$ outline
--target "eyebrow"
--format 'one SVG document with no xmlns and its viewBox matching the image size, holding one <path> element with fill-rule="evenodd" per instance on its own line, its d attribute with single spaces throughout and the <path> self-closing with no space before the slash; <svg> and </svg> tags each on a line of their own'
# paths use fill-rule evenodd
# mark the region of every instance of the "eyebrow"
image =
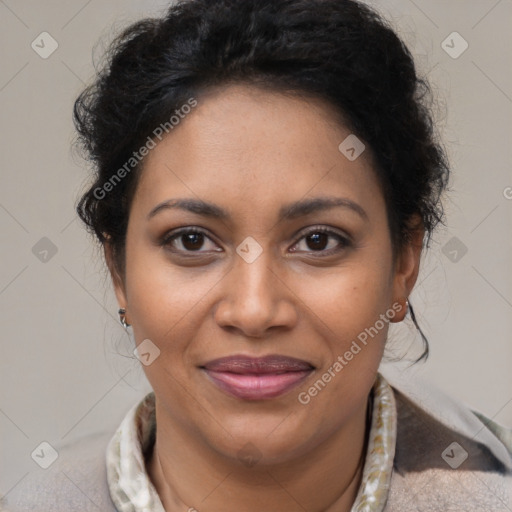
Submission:
<svg viewBox="0 0 512 512">
<path fill-rule="evenodd" d="M 284 206 L 279 210 L 278 221 L 295 219 L 302 216 L 336 207 L 342 207 L 353 211 L 366 221 L 369 220 L 367 213 L 361 206 L 348 198 L 332 197 L 318 197 L 316 198 L 300 200 Z M 214 218 L 221 220 L 228 220 L 230 216 L 228 212 L 215 204 L 201 200 L 188 198 L 186 199 L 173 199 L 167 200 L 159 204 L 150 211 L 147 217 L 148 221 L 160 212 L 169 209 L 182 209 L 202 216 Z"/>
</svg>

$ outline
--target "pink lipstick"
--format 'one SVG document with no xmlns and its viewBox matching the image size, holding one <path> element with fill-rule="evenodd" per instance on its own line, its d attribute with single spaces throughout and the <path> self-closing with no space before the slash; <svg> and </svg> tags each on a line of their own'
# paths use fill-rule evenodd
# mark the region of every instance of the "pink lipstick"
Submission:
<svg viewBox="0 0 512 512">
<path fill-rule="evenodd" d="M 247 400 L 258 400 L 275 398 L 287 392 L 304 380 L 315 370 L 314 366 L 305 361 L 280 355 L 271 355 L 256 358 L 242 355 L 236 355 L 213 360 L 200 367 L 205 372 L 211 382 L 223 391 L 235 397 Z"/>
</svg>

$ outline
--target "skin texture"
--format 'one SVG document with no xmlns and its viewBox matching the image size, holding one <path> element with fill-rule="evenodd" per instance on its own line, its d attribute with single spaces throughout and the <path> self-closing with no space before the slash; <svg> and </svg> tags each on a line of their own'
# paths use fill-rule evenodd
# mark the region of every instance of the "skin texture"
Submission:
<svg viewBox="0 0 512 512">
<path fill-rule="evenodd" d="M 127 235 L 125 276 L 118 274 L 108 245 L 104 248 L 120 307 L 125 307 L 137 344 L 148 338 L 160 349 L 160 356 L 143 369 L 156 394 L 157 438 L 148 470 L 166 509 L 216 512 L 245 511 L 277 510 L 296 511 L 349 511 L 360 482 L 365 445 L 367 402 L 383 353 L 388 324 L 305 406 L 298 401 L 299 392 L 308 390 L 365 329 L 398 302 L 403 307 L 392 321 L 403 320 L 406 302 L 418 275 L 423 232 L 420 228 L 394 262 L 384 199 L 373 169 L 369 147 L 352 163 L 337 148 L 350 133 L 332 115 L 332 108 L 318 100 L 291 97 L 245 85 L 232 85 L 210 91 L 198 98 L 198 105 L 146 158 L 144 169 L 131 207 Z M 306 360 L 317 368 L 301 385 L 272 400 L 247 401 L 229 396 L 213 385 L 199 367 L 210 360 L 234 354 L 257 356 L 280 354 Z M 337 207 L 278 222 L 278 209 L 297 200 L 326 196 L 348 198 L 364 208 L 367 220 L 348 208 Z M 193 198 L 214 203 L 229 212 L 230 218 L 221 220 L 178 209 L 163 209 L 148 221 L 147 215 L 157 204 L 172 198 Z M 179 237 L 165 247 L 159 242 L 171 231 L 192 226 L 202 229 L 207 235 L 195 245 Z M 256 239 L 264 252 L 249 264 L 235 250 L 248 235 Z M 350 240 L 347 246 L 333 235 L 324 238 L 319 250 L 306 234 L 319 226 L 329 228 Z M 239 460 L 239 451 L 249 443 L 257 449 L 258 462 L 250 467 Z"/>
</svg>

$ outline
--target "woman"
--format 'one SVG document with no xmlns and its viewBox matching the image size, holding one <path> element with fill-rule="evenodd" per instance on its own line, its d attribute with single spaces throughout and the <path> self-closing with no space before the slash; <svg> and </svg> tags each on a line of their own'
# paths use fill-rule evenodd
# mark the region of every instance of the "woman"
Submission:
<svg viewBox="0 0 512 512">
<path fill-rule="evenodd" d="M 449 169 L 442 147 L 437 143 L 427 103 L 428 84 L 417 76 L 410 53 L 386 22 L 368 7 L 353 0 L 188 0 L 171 7 L 162 19 L 145 19 L 129 27 L 113 44 L 104 70 L 75 103 L 75 121 L 83 144 L 96 166 L 95 180 L 78 205 L 78 214 L 102 244 L 119 304 L 120 321 L 133 332 L 136 354 L 154 391 L 128 413 L 116 433 L 93 437 L 62 451 L 53 471 L 11 500 L 12 511 L 40 507 L 45 510 L 180 511 L 319 511 L 512 510 L 512 445 L 505 429 L 446 397 L 392 387 L 379 372 L 390 323 L 401 322 L 409 314 L 424 339 L 408 300 L 418 275 L 421 254 L 443 216 L 441 196 L 448 183 Z"/>
</svg>

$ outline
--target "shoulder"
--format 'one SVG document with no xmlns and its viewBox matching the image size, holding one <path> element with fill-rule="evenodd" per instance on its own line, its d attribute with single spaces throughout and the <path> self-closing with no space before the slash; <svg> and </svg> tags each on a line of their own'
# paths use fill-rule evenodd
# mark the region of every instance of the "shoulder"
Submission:
<svg viewBox="0 0 512 512">
<path fill-rule="evenodd" d="M 35 512 L 40 511 L 65 512 L 96 512 L 100 510 L 104 512 L 117 512 L 111 500 L 107 484 L 105 456 L 107 446 L 114 432 L 99 432 L 89 435 L 67 444 L 55 445 L 58 457 L 48 469 L 42 469 L 35 466 L 4 498 L 0 503 L 0 509 L 9 512 Z"/>
<path fill-rule="evenodd" d="M 390 379 L 396 403 L 397 413 L 397 430 L 396 449 L 387 510 L 396 512 L 414 509 L 425 511 L 463 510 L 467 512 L 487 510 L 497 512 L 512 510 L 512 448 L 510 444 L 511 430 L 496 424 L 423 380 L 414 378 L 406 380 Z"/>
</svg>

